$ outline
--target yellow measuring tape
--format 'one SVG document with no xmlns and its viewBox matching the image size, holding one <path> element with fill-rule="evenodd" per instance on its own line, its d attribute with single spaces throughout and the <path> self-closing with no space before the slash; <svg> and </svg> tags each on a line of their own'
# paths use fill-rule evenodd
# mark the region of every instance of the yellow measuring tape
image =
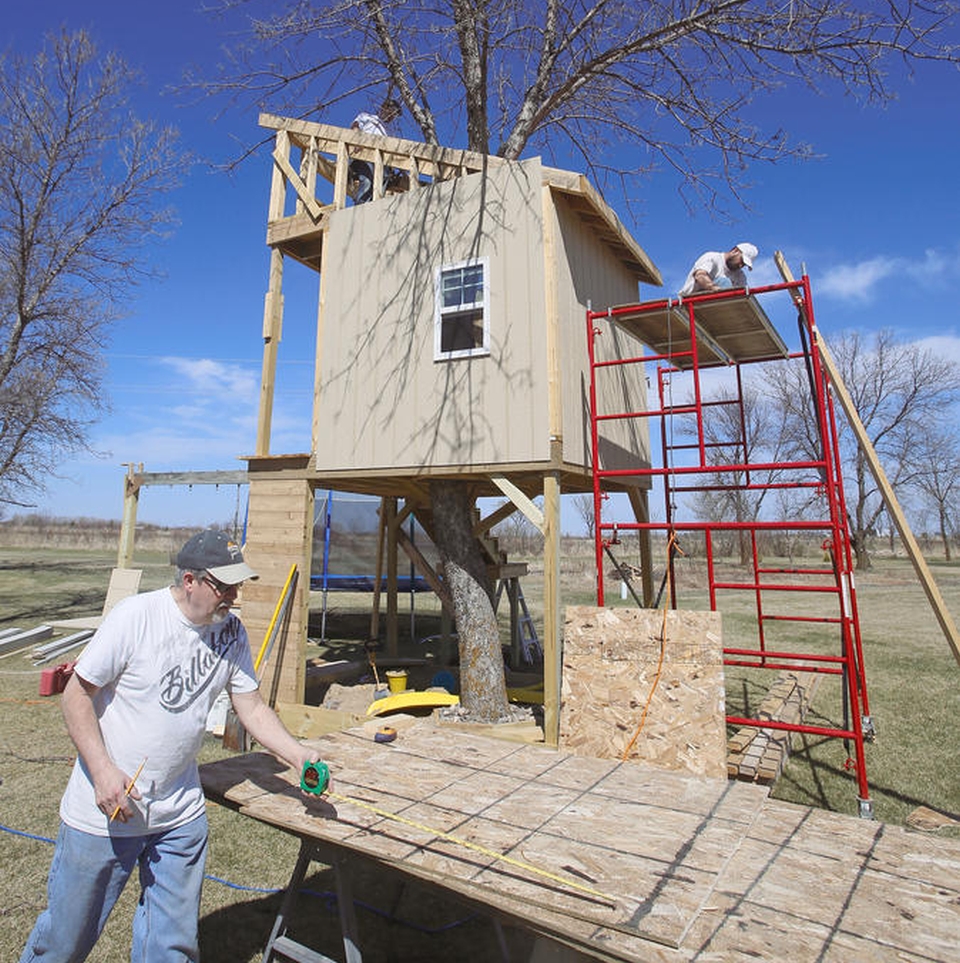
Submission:
<svg viewBox="0 0 960 963">
<path fill-rule="evenodd" d="M 360 800 L 333 792 L 328 790 L 324 795 L 330 798 L 362 808 L 382 817 L 422 831 L 477 852 L 494 859 L 535 874 L 566 887 L 588 894 L 613 907 L 617 905 L 617 898 L 563 876 L 555 874 L 520 860 L 518 860 L 441 830 L 414 821 Z"/>
</svg>

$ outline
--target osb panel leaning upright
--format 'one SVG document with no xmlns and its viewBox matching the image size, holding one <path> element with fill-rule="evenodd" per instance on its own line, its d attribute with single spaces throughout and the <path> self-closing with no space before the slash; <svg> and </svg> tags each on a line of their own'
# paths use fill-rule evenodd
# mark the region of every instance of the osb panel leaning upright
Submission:
<svg viewBox="0 0 960 963">
<path fill-rule="evenodd" d="M 724 678 L 720 613 L 712 612 L 641 610 L 572 606 L 567 608 L 564 632 L 564 664 L 560 746 L 581 755 L 641 761 L 662 768 L 727 780 Z"/>
</svg>

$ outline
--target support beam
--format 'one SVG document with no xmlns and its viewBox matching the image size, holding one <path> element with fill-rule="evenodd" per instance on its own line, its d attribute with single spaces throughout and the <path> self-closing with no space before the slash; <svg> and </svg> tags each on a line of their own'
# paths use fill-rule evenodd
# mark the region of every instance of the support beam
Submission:
<svg viewBox="0 0 960 963">
<path fill-rule="evenodd" d="M 278 350 L 281 338 L 283 311 L 282 278 L 283 272 L 283 254 L 277 249 L 272 249 L 271 253 L 269 274 L 268 291 L 265 297 L 263 327 L 263 355 L 256 444 L 255 454 L 261 457 L 269 455 L 274 391 Z"/>
<path fill-rule="evenodd" d="M 544 631 L 543 648 L 544 670 L 544 737 L 546 744 L 555 746 L 559 745 L 560 701 L 562 661 L 562 621 L 560 607 L 560 476 L 557 471 L 544 475 Z"/>
<path fill-rule="evenodd" d="M 133 567 L 136 523 L 139 493 L 139 485 L 136 481 L 135 467 L 133 463 L 128 463 L 124 483 L 123 512 L 118 548 L 117 568 L 128 569 Z M 138 469 L 142 472 L 143 466 L 141 462 Z"/>
<path fill-rule="evenodd" d="M 545 526 L 544 513 L 515 485 L 502 475 L 490 475 L 491 480 L 500 490 L 528 519 L 542 534 Z"/>
<path fill-rule="evenodd" d="M 655 596 L 653 573 L 653 558 L 651 544 L 651 533 L 649 529 L 642 529 L 638 531 L 639 540 L 642 595 L 644 606 L 653 607 Z M 648 490 L 631 487 L 626 490 L 636 521 L 643 524 L 648 523 L 650 519 L 649 512 Z"/>
<path fill-rule="evenodd" d="M 398 549 L 397 498 L 391 496 L 383 499 L 387 522 L 386 530 L 387 542 L 387 653 L 393 657 L 398 656 L 398 562 L 397 553 Z"/>
</svg>

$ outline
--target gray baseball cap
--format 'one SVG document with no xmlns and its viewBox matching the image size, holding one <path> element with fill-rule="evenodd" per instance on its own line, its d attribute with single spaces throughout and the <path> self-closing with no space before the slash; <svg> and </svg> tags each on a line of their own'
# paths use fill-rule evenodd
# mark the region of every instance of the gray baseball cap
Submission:
<svg viewBox="0 0 960 963">
<path fill-rule="evenodd" d="M 177 556 L 176 564 L 179 569 L 204 570 L 217 580 L 228 585 L 235 585 L 245 580 L 259 578 L 258 574 L 244 562 L 240 547 L 222 531 L 212 530 L 205 530 L 194 535 L 185 543 Z"/>
</svg>

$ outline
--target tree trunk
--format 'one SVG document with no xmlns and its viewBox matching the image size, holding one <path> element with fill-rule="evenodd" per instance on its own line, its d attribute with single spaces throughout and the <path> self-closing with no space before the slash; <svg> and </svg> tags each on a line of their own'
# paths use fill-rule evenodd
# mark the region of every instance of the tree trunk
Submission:
<svg viewBox="0 0 960 963">
<path fill-rule="evenodd" d="M 435 481 L 430 484 L 435 540 L 443 565 L 444 576 L 452 597 L 459 644 L 461 704 L 470 721 L 493 723 L 510 719 L 510 708 L 507 700 L 503 659 L 497 622 L 492 603 L 492 588 L 480 546 L 473 532 L 473 501 L 464 482 Z"/>
</svg>

